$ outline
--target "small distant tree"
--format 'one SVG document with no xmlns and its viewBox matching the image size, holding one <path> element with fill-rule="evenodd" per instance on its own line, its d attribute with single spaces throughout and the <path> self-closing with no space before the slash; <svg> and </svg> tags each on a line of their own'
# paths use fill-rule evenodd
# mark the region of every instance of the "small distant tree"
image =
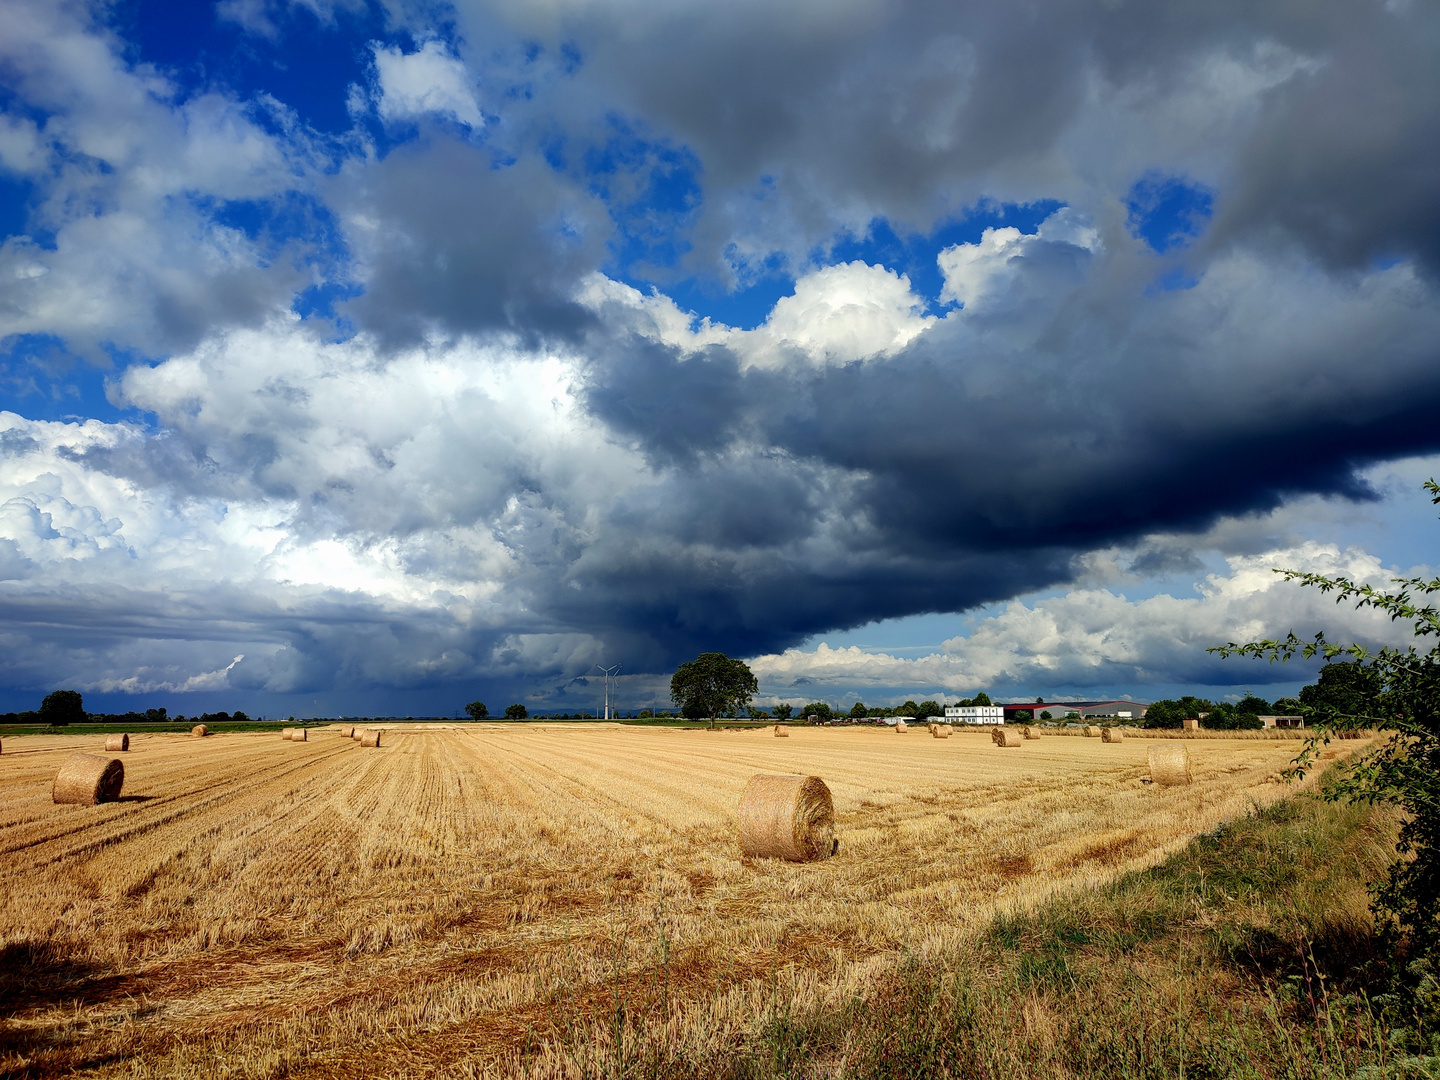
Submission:
<svg viewBox="0 0 1440 1080">
<path fill-rule="evenodd" d="M 975 696 L 969 703 L 975 706 L 989 706 L 993 704 L 990 698 L 986 693 L 982 691 Z"/>
<path fill-rule="evenodd" d="M 236 722 L 249 722 L 250 719 L 246 713 L 240 710 L 237 710 L 231 714 L 231 719 Z"/>
<path fill-rule="evenodd" d="M 1041 712 L 1039 719 L 1043 720 L 1048 721 L 1053 719 L 1052 713 L 1048 710 L 1045 710 Z"/>
<path fill-rule="evenodd" d="M 720 652 L 701 653 L 694 661 L 680 665 L 671 679 L 671 696 L 685 717 L 696 719 L 708 717 L 713 730 L 716 718 L 746 708 L 758 689 L 758 683 L 750 668 L 743 661 L 733 659 Z"/>
<path fill-rule="evenodd" d="M 864 703 L 860 701 L 856 701 L 849 711 L 849 715 L 853 718 L 862 718 L 868 715 L 868 710 Z"/>
<path fill-rule="evenodd" d="M 788 720 L 792 714 L 793 709 L 791 705 L 787 703 L 782 703 L 774 707 L 773 712 L 775 717 L 780 720 Z"/>
<path fill-rule="evenodd" d="M 507 720 L 522 720 L 527 719 L 529 715 L 528 710 L 524 704 L 516 703 L 506 707 L 504 715 Z"/>
<path fill-rule="evenodd" d="M 1267 715 L 1272 714 L 1273 706 L 1270 702 L 1255 695 L 1249 694 L 1236 703 L 1235 709 L 1240 713 L 1249 713 L 1259 715 Z"/>
<path fill-rule="evenodd" d="M 163 722 L 167 720 L 167 709 L 163 707 L 147 709 L 145 713 L 146 722 L 154 723 Z"/>
<path fill-rule="evenodd" d="M 71 690 L 57 690 L 47 695 L 43 700 L 39 711 L 41 720 L 52 726 L 65 726 L 71 723 L 84 723 L 86 716 L 83 705 L 82 693 Z"/>
<path fill-rule="evenodd" d="M 898 707 L 898 713 L 901 715 L 914 716 L 918 716 L 919 705 L 913 700 L 907 700 Z"/>
<path fill-rule="evenodd" d="M 1033 719 L 1033 710 L 1020 709 L 1014 712 L 1012 718 L 1017 721 L 1029 721 Z"/>
<path fill-rule="evenodd" d="M 812 702 L 803 707 L 801 711 L 801 719 L 807 721 L 811 716 L 815 716 L 822 722 L 832 719 L 833 713 L 829 705 L 823 702 Z"/>
<path fill-rule="evenodd" d="M 920 703 L 917 707 L 914 715 L 918 718 L 923 719 L 933 717 L 943 717 L 944 713 L 943 709 L 938 703 L 933 700 L 927 700 Z"/>
<path fill-rule="evenodd" d="M 1037 697 L 1035 704 L 1045 704 L 1043 697 Z"/>
<path fill-rule="evenodd" d="M 1170 699 L 1163 699 L 1153 703 L 1147 707 L 1142 726 L 1148 729 L 1172 729 L 1182 727 L 1184 719 L 1197 714 L 1190 714 L 1180 702 Z"/>
<path fill-rule="evenodd" d="M 472 721 L 481 721 L 486 720 L 489 716 L 488 708 L 482 701 L 474 701 L 464 706 L 464 710 L 468 714 Z"/>
<path fill-rule="evenodd" d="M 643 719 L 649 719 L 654 717 L 653 710 L 647 708 L 639 711 L 638 718 Z"/>
</svg>

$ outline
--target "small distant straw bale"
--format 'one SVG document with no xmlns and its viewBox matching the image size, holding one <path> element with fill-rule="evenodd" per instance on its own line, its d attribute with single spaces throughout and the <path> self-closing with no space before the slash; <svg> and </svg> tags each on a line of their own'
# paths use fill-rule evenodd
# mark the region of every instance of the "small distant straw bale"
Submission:
<svg viewBox="0 0 1440 1080">
<path fill-rule="evenodd" d="M 1197 718 L 1187 718 L 1182 721 L 1182 729 L 1188 731 L 1198 730 L 1199 722 Z"/>
<path fill-rule="evenodd" d="M 58 772 L 52 788 L 52 800 L 57 804 L 93 805 L 118 799 L 124 779 L 124 767 L 119 759 L 98 754 L 78 753 L 71 756 Z"/>
<path fill-rule="evenodd" d="M 774 726 L 774 737 L 789 737 L 788 729 L 782 725 L 778 724 Z"/>
<path fill-rule="evenodd" d="M 931 725 L 931 733 L 933 737 L 943 739 L 950 738 L 951 730 L 949 725 L 937 724 Z"/>
<path fill-rule="evenodd" d="M 209 731 L 208 726 L 202 723 L 192 727 L 191 734 L 192 737 L 204 737 L 208 735 Z"/>
<path fill-rule="evenodd" d="M 1084 728 L 1084 733 L 1085 737 L 1100 737 L 1102 734 L 1101 727 L 1090 725 Z"/>
<path fill-rule="evenodd" d="M 1032 740 L 1041 738 L 1041 734 L 1037 728 L 1026 726 L 1021 728 L 1023 739 Z"/>
<path fill-rule="evenodd" d="M 123 752 L 128 751 L 129 745 L 129 738 L 127 733 L 108 735 L 105 744 L 105 750 L 109 752 L 114 752 L 118 751 Z"/>
<path fill-rule="evenodd" d="M 1148 760 L 1150 775 L 1153 782 L 1163 786 L 1189 785 L 1192 781 L 1189 752 L 1182 743 L 1173 742 L 1151 745 L 1148 749 Z"/>
<path fill-rule="evenodd" d="M 903 721 L 897 721 L 894 729 L 898 732 L 904 732 L 908 730 L 907 724 Z"/>
<path fill-rule="evenodd" d="M 1119 728 L 1107 727 L 1102 730 L 1102 741 L 1109 743 L 1119 743 L 1123 741 L 1124 737 L 1124 732 Z"/>
<path fill-rule="evenodd" d="M 992 740 L 997 747 L 1019 747 L 1022 742 L 1022 734 L 1015 728 L 997 727 L 992 734 Z"/>
<path fill-rule="evenodd" d="M 816 776 L 756 774 L 748 782 L 741 799 L 738 812 L 739 835 L 742 852 L 747 856 L 780 858 L 795 861 L 812 861 L 828 858 L 838 850 L 838 842 L 834 837 L 834 811 L 831 793 L 822 779 Z"/>
<path fill-rule="evenodd" d="M 282 739 L 287 742 L 291 739 L 294 729 L 286 727 L 282 729 Z"/>
<path fill-rule="evenodd" d="M 380 747 L 381 734 L 380 730 L 368 729 L 363 732 L 360 740 L 362 747 Z"/>
<path fill-rule="evenodd" d="M 355 729 L 353 725 L 343 726 L 340 729 L 340 734 L 344 737 L 349 738 L 353 738 Z"/>
</svg>

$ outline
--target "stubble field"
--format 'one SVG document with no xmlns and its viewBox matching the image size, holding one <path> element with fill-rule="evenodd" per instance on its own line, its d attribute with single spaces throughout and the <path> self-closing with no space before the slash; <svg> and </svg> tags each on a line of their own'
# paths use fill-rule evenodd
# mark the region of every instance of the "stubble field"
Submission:
<svg viewBox="0 0 1440 1080">
<path fill-rule="evenodd" d="M 537 724 L 394 730 L 373 750 L 321 728 L 300 744 L 268 734 L 134 736 L 121 803 L 92 807 L 52 806 L 49 781 L 71 751 L 100 749 L 103 737 L 7 738 L 0 766 L 0 1076 L 358 1076 L 605 1075 L 632 1059 L 715 1059 L 753 1034 L 781 993 L 794 1009 L 844 1001 L 898 961 L 962 947 L 997 912 L 1154 863 L 1199 833 L 1295 791 L 1277 780 L 1299 742 L 1215 739 L 1188 743 L 1197 782 L 1168 790 L 1143 783 L 1149 742 L 1047 737 L 1004 750 L 980 732 L 933 740 L 922 730 L 794 729 L 785 741 L 764 732 L 706 732 Z M 808 866 L 740 857 L 734 811 L 747 778 L 760 771 L 820 774 L 835 795 L 839 856 Z"/>
</svg>

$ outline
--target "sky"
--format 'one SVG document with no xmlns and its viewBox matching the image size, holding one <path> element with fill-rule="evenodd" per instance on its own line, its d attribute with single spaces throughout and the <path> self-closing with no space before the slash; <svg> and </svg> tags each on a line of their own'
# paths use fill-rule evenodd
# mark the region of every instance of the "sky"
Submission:
<svg viewBox="0 0 1440 1080">
<path fill-rule="evenodd" d="M 1276 566 L 1364 578 L 1433 573 L 1438 523 L 1422 484 L 1440 463 L 1440 8 L 1412 1 L 1000 2 L 512 0 L 0 0 L 0 709 L 30 709 L 57 687 L 82 690 L 89 709 L 452 716 L 468 701 L 593 712 L 603 694 L 597 665 L 620 665 L 620 708 L 665 707 L 674 666 L 706 650 L 747 658 L 760 681 L 759 703 L 892 704 L 926 697 L 1067 698 L 1284 695 L 1313 677 L 1313 668 L 1217 659 L 1207 646 L 1289 632 L 1406 645 L 1406 629 L 1280 580 Z"/>
</svg>

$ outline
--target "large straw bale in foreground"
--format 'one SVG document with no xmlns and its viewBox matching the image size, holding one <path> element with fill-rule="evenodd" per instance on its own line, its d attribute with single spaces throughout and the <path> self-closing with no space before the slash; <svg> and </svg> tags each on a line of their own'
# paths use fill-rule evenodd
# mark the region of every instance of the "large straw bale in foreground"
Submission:
<svg viewBox="0 0 1440 1080">
<path fill-rule="evenodd" d="M 129 740 L 128 733 L 108 735 L 106 739 L 105 750 L 110 752 L 114 752 L 118 751 L 123 752 L 128 751 L 129 745 Z"/>
<path fill-rule="evenodd" d="M 997 747 L 1019 747 L 1022 742 L 1022 737 L 1019 731 L 1013 728 L 997 727 L 992 734 L 992 740 Z"/>
<path fill-rule="evenodd" d="M 120 793 L 124 777 L 124 767 L 119 759 L 98 754 L 78 753 L 71 756 L 58 772 L 52 788 L 52 797 L 55 804 L 95 805 L 99 803 L 115 801 Z"/>
<path fill-rule="evenodd" d="M 933 737 L 942 739 L 950 737 L 951 730 L 949 725 L 939 724 L 934 724 L 931 728 L 931 733 Z"/>
<path fill-rule="evenodd" d="M 1084 733 L 1085 737 L 1100 737 L 1102 733 L 1100 727 L 1092 725 L 1089 725 L 1084 728 Z"/>
<path fill-rule="evenodd" d="M 379 730 L 367 729 L 361 735 L 360 742 L 363 747 L 380 747 L 381 732 Z"/>
<path fill-rule="evenodd" d="M 1152 781 L 1163 786 L 1177 786 L 1190 784 L 1192 780 L 1189 751 L 1182 743 L 1172 742 L 1158 745 L 1151 745 L 1148 749 L 1149 770 Z"/>
<path fill-rule="evenodd" d="M 208 726 L 202 723 L 192 727 L 191 734 L 192 737 L 204 737 L 208 735 L 209 731 Z"/>
<path fill-rule="evenodd" d="M 1118 743 L 1122 742 L 1124 738 L 1124 733 L 1120 728 L 1107 727 L 1102 730 L 1102 741 L 1109 743 Z"/>
<path fill-rule="evenodd" d="M 788 729 L 784 726 L 778 724 L 774 726 L 774 737 L 788 737 Z"/>
<path fill-rule="evenodd" d="M 838 847 L 834 834 L 834 813 L 831 793 L 821 778 L 814 776 L 758 774 L 750 779 L 740 801 L 738 815 L 740 844 L 744 855 L 779 858 L 795 861 L 812 861 L 830 857 Z"/>
</svg>

